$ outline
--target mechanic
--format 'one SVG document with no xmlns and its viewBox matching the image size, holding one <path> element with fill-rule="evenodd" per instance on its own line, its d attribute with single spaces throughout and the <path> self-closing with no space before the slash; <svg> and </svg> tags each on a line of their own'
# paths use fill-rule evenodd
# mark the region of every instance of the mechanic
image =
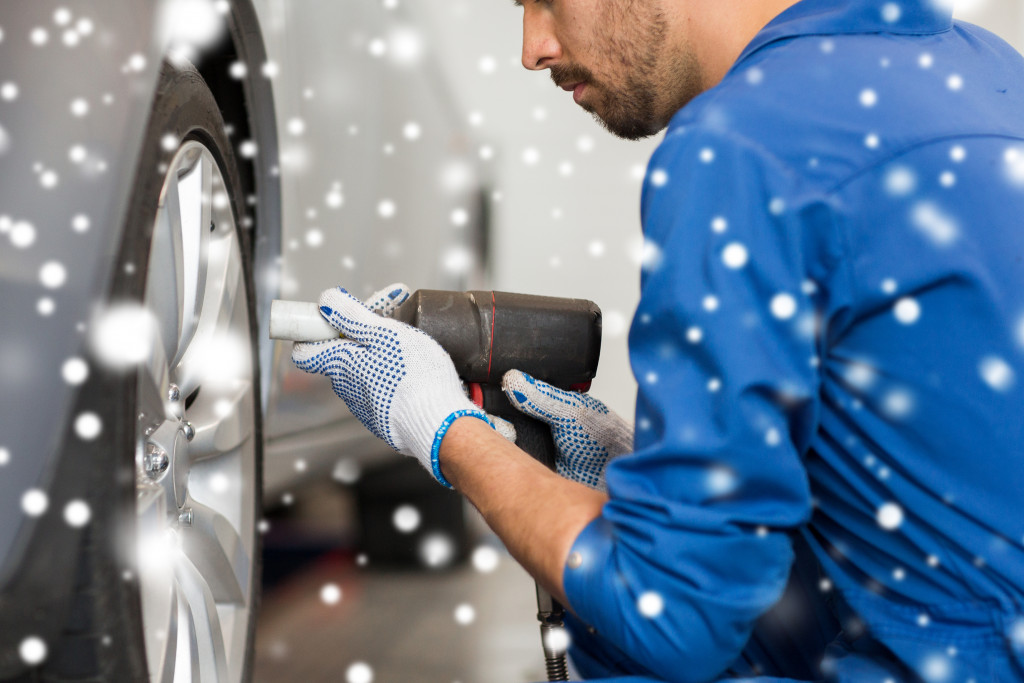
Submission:
<svg viewBox="0 0 1024 683">
<path fill-rule="evenodd" d="M 447 355 L 423 333 L 371 313 L 408 295 L 398 286 L 365 305 L 339 288 L 322 294 L 322 312 L 348 340 L 295 345 L 298 366 L 331 377 L 336 391 L 368 428 L 468 497 L 522 565 L 571 611 L 572 660 L 584 677 L 694 682 L 733 677 L 875 681 L 1024 681 L 1024 360 L 1024 59 L 991 33 L 952 19 L 948 2 L 918 0 L 524 0 L 523 64 L 544 70 L 616 135 L 633 139 L 668 129 L 647 168 L 641 214 L 648 254 L 628 344 L 638 388 L 636 433 L 593 398 L 565 394 L 514 371 L 504 377 L 509 398 L 552 425 L 560 451 L 559 477 L 502 438 L 466 397 Z M 794 609 L 778 603 L 791 573 Z M 616 455 L 594 489 L 582 484 Z"/>
</svg>

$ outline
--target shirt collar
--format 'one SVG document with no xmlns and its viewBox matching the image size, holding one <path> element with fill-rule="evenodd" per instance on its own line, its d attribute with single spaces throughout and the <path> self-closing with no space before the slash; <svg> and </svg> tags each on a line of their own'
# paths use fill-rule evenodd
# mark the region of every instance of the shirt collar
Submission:
<svg viewBox="0 0 1024 683">
<path fill-rule="evenodd" d="M 737 63 L 769 43 L 797 36 L 872 33 L 911 34 L 935 34 L 952 28 L 952 10 L 944 7 L 953 3 L 948 0 L 803 0 L 784 11 L 759 32 L 741 54 Z"/>
</svg>

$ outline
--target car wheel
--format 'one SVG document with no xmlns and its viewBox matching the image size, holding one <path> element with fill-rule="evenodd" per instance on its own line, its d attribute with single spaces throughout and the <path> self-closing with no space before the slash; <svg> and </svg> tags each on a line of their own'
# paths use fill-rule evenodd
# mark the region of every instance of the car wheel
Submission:
<svg viewBox="0 0 1024 683">
<path fill-rule="evenodd" d="M 243 223 L 245 200 L 236 160 L 216 100 L 194 67 L 164 65 L 150 116 L 111 292 L 93 324 L 94 352 L 116 378 L 110 395 L 96 400 L 120 403 L 116 429 L 112 429 L 110 462 L 96 462 L 93 467 L 108 472 L 109 489 L 90 498 L 93 516 L 79 562 L 80 576 L 69 626 L 45 663 L 33 673 L 45 679 L 241 682 L 250 678 L 259 580 L 262 434 L 251 238 Z M 126 348 L 131 367 L 116 369 Z"/>
<path fill-rule="evenodd" d="M 239 186 L 228 181 L 234 158 L 219 117 L 202 118 L 217 111 L 212 96 L 195 70 L 171 71 L 170 106 L 178 125 L 160 130 L 162 147 L 173 150 L 160 191 L 146 272 L 143 304 L 158 322 L 159 340 L 137 374 L 136 468 L 138 573 L 146 657 L 152 681 L 238 681 L 246 679 L 253 639 L 258 553 L 256 522 L 259 511 L 260 414 L 251 252 L 233 208 L 244 206 Z"/>
</svg>

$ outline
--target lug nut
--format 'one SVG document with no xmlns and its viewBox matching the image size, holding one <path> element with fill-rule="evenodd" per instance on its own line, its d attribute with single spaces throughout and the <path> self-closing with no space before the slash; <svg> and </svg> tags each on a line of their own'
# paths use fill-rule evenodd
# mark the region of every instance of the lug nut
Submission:
<svg viewBox="0 0 1024 683">
<path fill-rule="evenodd" d="M 185 508 L 179 512 L 178 520 L 180 525 L 185 526 L 191 526 L 193 521 L 193 510 L 190 508 Z"/>
<path fill-rule="evenodd" d="M 155 443 L 150 442 L 146 446 L 145 453 L 143 459 L 143 467 L 147 475 L 154 480 L 159 479 L 167 470 L 169 466 L 169 457 L 166 451 Z"/>
<path fill-rule="evenodd" d="M 190 442 L 194 439 L 196 432 L 193 426 L 189 421 L 185 421 L 183 425 L 183 429 L 186 439 Z"/>
<path fill-rule="evenodd" d="M 168 390 L 167 396 L 169 401 L 173 402 L 177 402 L 180 398 L 180 391 L 179 387 L 175 384 L 170 384 Z"/>
</svg>

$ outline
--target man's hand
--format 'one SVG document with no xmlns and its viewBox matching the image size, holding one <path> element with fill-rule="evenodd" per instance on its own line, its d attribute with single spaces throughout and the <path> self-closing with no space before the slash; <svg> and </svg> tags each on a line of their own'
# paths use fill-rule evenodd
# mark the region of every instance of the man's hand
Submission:
<svg viewBox="0 0 1024 683">
<path fill-rule="evenodd" d="M 561 390 L 517 370 L 511 370 L 504 375 L 502 385 L 506 395 L 515 408 L 550 425 L 559 454 L 556 463 L 557 472 L 562 476 L 584 484 L 599 491 L 606 491 L 604 474 L 608 460 L 633 450 L 633 433 L 629 425 L 600 401 L 586 394 Z"/>
<path fill-rule="evenodd" d="M 321 313 L 344 338 L 322 342 L 295 344 L 291 357 L 299 369 L 329 377 L 335 392 L 364 426 L 399 452 L 416 457 L 443 485 L 450 486 L 441 473 L 437 458 L 441 441 L 453 421 L 460 416 L 470 415 L 489 422 L 487 415 L 468 400 L 450 357 L 435 341 L 422 331 L 374 312 L 389 313 L 408 297 L 408 289 L 402 285 L 393 285 L 370 297 L 366 305 L 340 288 L 323 291 L 319 300 Z"/>
</svg>

